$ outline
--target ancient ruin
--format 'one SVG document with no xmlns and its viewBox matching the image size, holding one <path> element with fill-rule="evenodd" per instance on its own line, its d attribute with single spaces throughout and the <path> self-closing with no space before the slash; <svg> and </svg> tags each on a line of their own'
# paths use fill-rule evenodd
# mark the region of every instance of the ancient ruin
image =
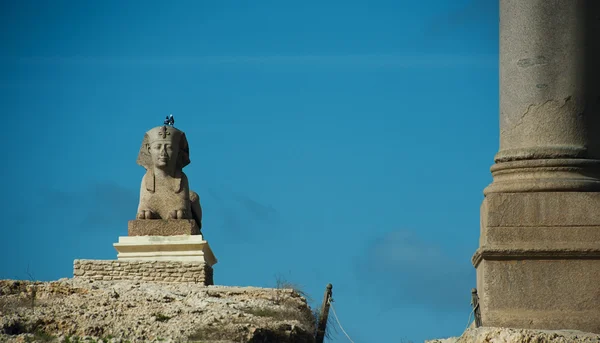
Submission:
<svg viewBox="0 0 600 343">
<path fill-rule="evenodd" d="M 185 133 L 168 124 L 150 129 L 144 136 L 138 156 L 137 163 L 145 168 L 146 172 L 142 179 L 139 204 L 135 220 L 130 220 L 128 224 L 128 235 L 120 237 L 114 246 L 118 253 L 116 261 L 78 260 L 74 262 L 74 277 L 102 280 L 135 280 L 173 282 L 193 282 L 208 285 L 213 285 L 213 266 L 217 261 L 211 249 L 201 233 L 202 223 L 202 212 L 199 196 L 189 189 L 189 183 L 183 168 L 190 163 L 188 142 Z"/>
<path fill-rule="evenodd" d="M 282 287 L 270 288 L 214 286 L 212 267 L 217 261 L 202 233 L 202 213 L 198 195 L 189 189 L 188 179 L 182 169 L 190 163 L 188 142 L 184 133 L 173 127 L 174 119 L 167 124 L 149 130 L 144 137 L 137 162 L 147 170 L 142 181 L 137 215 L 132 208 L 132 218 L 129 222 L 127 236 L 120 237 L 114 245 L 118 253 L 116 260 L 74 260 L 74 278 L 47 282 L 14 280 L 0 280 L 0 342 L 248 342 L 309 343 L 315 341 L 316 324 L 314 315 L 301 291 Z"/>
<path fill-rule="evenodd" d="M 500 148 L 492 168 L 493 181 L 485 190 L 485 199 L 481 207 L 481 228 L 480 245 L 472 260 L 477 270 L 477 283 L 481 307 L 482 325 L 530 329 L 570 329 L 600 333 L 600 65 L 600 2 L 591 0 L 557 1 L 535 0 L 500 0 Z"/>
</svg>

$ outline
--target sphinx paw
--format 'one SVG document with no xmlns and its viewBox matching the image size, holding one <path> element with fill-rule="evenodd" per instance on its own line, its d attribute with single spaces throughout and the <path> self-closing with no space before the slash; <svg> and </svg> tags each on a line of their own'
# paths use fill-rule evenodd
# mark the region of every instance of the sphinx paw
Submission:
<svg viewBox="0 0 600 343">
<path fill-rule="evenodd" d="M 140 210 L 137 215 L 137 219 L 153 219 L 156 217 L 152 211 L 148 210 Z"/>
<path fill-rule="evenodd" d="M 169 218 L 172 219 L 185 219 L 186 210 L 174 210 L 169 212 Z"/>
</svg>

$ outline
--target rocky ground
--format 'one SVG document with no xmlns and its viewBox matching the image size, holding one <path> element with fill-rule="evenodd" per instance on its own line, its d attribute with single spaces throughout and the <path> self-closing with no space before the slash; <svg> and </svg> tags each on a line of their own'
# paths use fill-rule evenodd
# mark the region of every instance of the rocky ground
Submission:
<svg viewBox="0 0 600 343">
<path fill-rule="evenodd" d="M 202 286 L 193 283 L 176 284 L 130 281 L 91 281 L 75 279 L 62 279 L 54 282 L 36 282 L 0 280 L 0 342 L 132 342 L 266 342 L 295 343 L 314 342 L 314 316 L 303 297 L 292 289 L 268 289 L 248 287 Z"/>
<path fill-rule="evenodd" d="M 472 328 L 467 330 L 459 337 L 427 341 L 425 343 L 600 343 L 600 334 L 587 333 L 573 330 L 539 330 L 517 329 L 486 327 Z"/>
</svg>

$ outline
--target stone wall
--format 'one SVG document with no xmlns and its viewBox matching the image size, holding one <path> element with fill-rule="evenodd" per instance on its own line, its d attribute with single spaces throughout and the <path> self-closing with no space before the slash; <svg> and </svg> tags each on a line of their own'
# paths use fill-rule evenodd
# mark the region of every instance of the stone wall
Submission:
<svg viewBox="0 0 600 343">
<path fill-rule="evenodd" d="M 213 285 L 213 268 L 204 263 L 199 263 L 172 261 L 136 261 L 102 260 L 74 260 L 74 278 L 98 280 L 133 280 L 163 282 L 187 282 L 205 285 Z"/>
</svg>

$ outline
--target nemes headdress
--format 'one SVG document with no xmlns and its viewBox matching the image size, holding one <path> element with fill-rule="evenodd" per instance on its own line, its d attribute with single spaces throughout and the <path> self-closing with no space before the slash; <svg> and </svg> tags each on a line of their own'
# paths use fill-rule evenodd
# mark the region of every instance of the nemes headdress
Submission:
<svg viewBox="0 0 600 343">
<path fill-rule="evenodd" d="M 151 144 L 159 141 L 164 142 L 169 142 L 174 145 L 178 145 L 178 151 L 176 169 L 180 170 L 190 163 L 189 154 L 189 147 L 185 133 L 171 126 L 164 125 L 156 127 L 146 132 L 137 159 L 137 163 L 148 170 L 152 170 L 152 160 L 148 150 Z"/>
</svg>

